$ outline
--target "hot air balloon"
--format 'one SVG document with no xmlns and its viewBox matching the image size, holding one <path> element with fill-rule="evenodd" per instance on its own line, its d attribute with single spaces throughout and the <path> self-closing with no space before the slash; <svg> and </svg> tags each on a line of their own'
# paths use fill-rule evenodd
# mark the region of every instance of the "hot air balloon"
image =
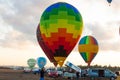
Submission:
<svg viewBox="0 0 120 80">
<path fill-rule="evenodd" d="M 110 7 L 112 0 L 107 0 L 107 1 L 109 4 Z"/>
<path fill-rule="evenodd" d="M 40 69 L 41 67 L 41 69 L 46 65 L 47 61 L 46 58 L 42 57 L 38 57 L 37 59 L 37 63 Z"/>
<path fill-rule="evenodd" d="M 64 2 L 59 2 L 57 3 L 56 3 L 48 7 L 43 13 L 40 20 L 40 25 L 41 35 L 44 41 L 47 46 L 51 51 L 54 56 L 54 58 L 60 66 L 62 66 L 67 57 L 75 46 L 79 39 L 81 35 L 83 26 L 83 22 L 82 17 L 78 10 L 76 8 L 69 4 Z"/>
<path fill-rule="evenodd" d="M 51 51 L 46 45 L 42 37 L 41 36 L 40 28 L 38 24 L 37 30 L 37 34 L 36 32 L 38 42 L 40 46 L 44 52 L 46 56 L 47 56 L 50 61 L 51 62 L 56 66 L 57 66 L 57 62 L 55 60 L 53 55 Z"/>
<path fill-rule="evenodd" d="M 88 65 L 89 67 L 92 60 L 93 60 L 96 55 L 98 51 L 98 43 L 96 39 L 92 36 L 84 36 L 80 41 L 78 47 L 78 51 L 79 49 L 80 54 L 86 63 L 88 63 Z"/>
<path fill-rule="evenodd" d="M 36 60 L 32 58 L 31 58 L 27 60 L 27 63 L 32 70 L 33 68 L 36 64 Z"/>
</svg>

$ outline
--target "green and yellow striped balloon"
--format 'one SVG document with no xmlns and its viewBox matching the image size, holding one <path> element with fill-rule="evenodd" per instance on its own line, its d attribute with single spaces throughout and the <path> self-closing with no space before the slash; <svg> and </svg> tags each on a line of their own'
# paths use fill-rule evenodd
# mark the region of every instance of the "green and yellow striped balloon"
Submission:
<svg viewBox="0 0 120 80">
<path fill-rule="evenodd" d="M 93 60 L 97 53 L 99 48 L 98 45 L 98 43 L 96 39 L 92 36 L 84 36 L 80 41 L 78 47 L 80 54 L 86 63 L 88 63 L 88 65 L 89 67 L 92 60 Z"/>
</svg>

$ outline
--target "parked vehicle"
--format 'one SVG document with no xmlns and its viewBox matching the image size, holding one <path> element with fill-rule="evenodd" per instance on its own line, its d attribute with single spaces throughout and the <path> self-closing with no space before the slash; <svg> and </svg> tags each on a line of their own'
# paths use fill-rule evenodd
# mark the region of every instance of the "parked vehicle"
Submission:
<svg viewBox="0 0 120 80">
<path fill-rule="evenodd" d="M 32 69 L 32 73 L 35 74 L 40 74 L 40 69 L 36 68 L 34 69 Z"/>
<path fill-rule="evenodd" d="M 58 77 L 59 76 L 63 76 L 63 74 L 64 68 L 57 68 Z"/>
<path fill-rule="evenodd" d="M 51 77 L 58 77 L 58 73 L 57 70 L 51 70 L 48 72 L 48 76 Z"/>
<path fill-rule="evenodd" d="M 63 71 L 59 70 L 57 70 L 58 76 L 62 76 L 63 75 Z"/>
<path fill-rule="evenodd" d="M 76 77 L 76 73 L 68 72 L 64 72 L 63 76 L 66 78 L 75 78 Z"/>
<path fill-rule="evenodd" d="M 31 71 L 31 69 L 29 68 L 24 68 L 23 72 L 26 73 L 30 73 Z"/>
<path fill-rule="evenodd" d="M 72 63 L 68 61 L 67 61 L 65 65 L 68 67 L 72 70 L 74 70 L 74 72 L 69 72 L 71 71 L 65 72 L 64 72 L 63 76 L 65 77 L 72 78 L 76 77 L 76 72 L 80 73 L 79 74 L 80 77 L 81 75 L 81 68 L 80 68 L 77 66 L 76 66 Z"/>
<path fill-rule="evenodd" d="M 102 77 L 109 78 L 110 80 L 114 80 L 118 77 L 117 76 L 115 73 L 108 69 L 100 68 L 94 68 L 92 69 L 88 69 L 86 75 L 88 77 Z"/>
<path fill-rule="evenodd" d="M 81 73 L 81 68 L 80 68 L 77 66 L 76 66 L 70 62 L 68 60 L 65 65 L 69 67 L 77 72 Z"/>
</svg>

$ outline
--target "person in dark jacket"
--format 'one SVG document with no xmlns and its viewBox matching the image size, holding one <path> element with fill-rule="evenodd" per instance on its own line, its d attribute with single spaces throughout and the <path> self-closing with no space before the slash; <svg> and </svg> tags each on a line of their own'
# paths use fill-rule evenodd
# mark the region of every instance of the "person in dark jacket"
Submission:
<svg viewBox="0 0 120 80">
<path fill-rule="evenodd" d="M 44 80 L 44 72 L 45 74 L 44 69 L 43 67 L 40 71 L 40 80 Z"/>
<path fill-rule="evenodd" d="M 76 80 L 79 80 L 80 75 L 79 74 L 81 73 L 77 72 L 76 73 Z"/>
</svg>

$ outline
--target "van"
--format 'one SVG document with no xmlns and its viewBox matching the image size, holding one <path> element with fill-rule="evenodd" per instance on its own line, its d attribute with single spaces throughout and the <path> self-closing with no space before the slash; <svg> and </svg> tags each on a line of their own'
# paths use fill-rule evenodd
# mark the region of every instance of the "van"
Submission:
<svg viewBox="0 0 120 80">
<path fill-rule="evenodd" d="M 100 68 L 96 68 L 90 69 L 91 68 L 87 69 L 87 71 L 86 75 L 89 77 L 102 77 L 109 78 L 110 80 L 114 80 L 118 77 L 117 76 L 115 73 L 108 69 Z"/>
</svg>

